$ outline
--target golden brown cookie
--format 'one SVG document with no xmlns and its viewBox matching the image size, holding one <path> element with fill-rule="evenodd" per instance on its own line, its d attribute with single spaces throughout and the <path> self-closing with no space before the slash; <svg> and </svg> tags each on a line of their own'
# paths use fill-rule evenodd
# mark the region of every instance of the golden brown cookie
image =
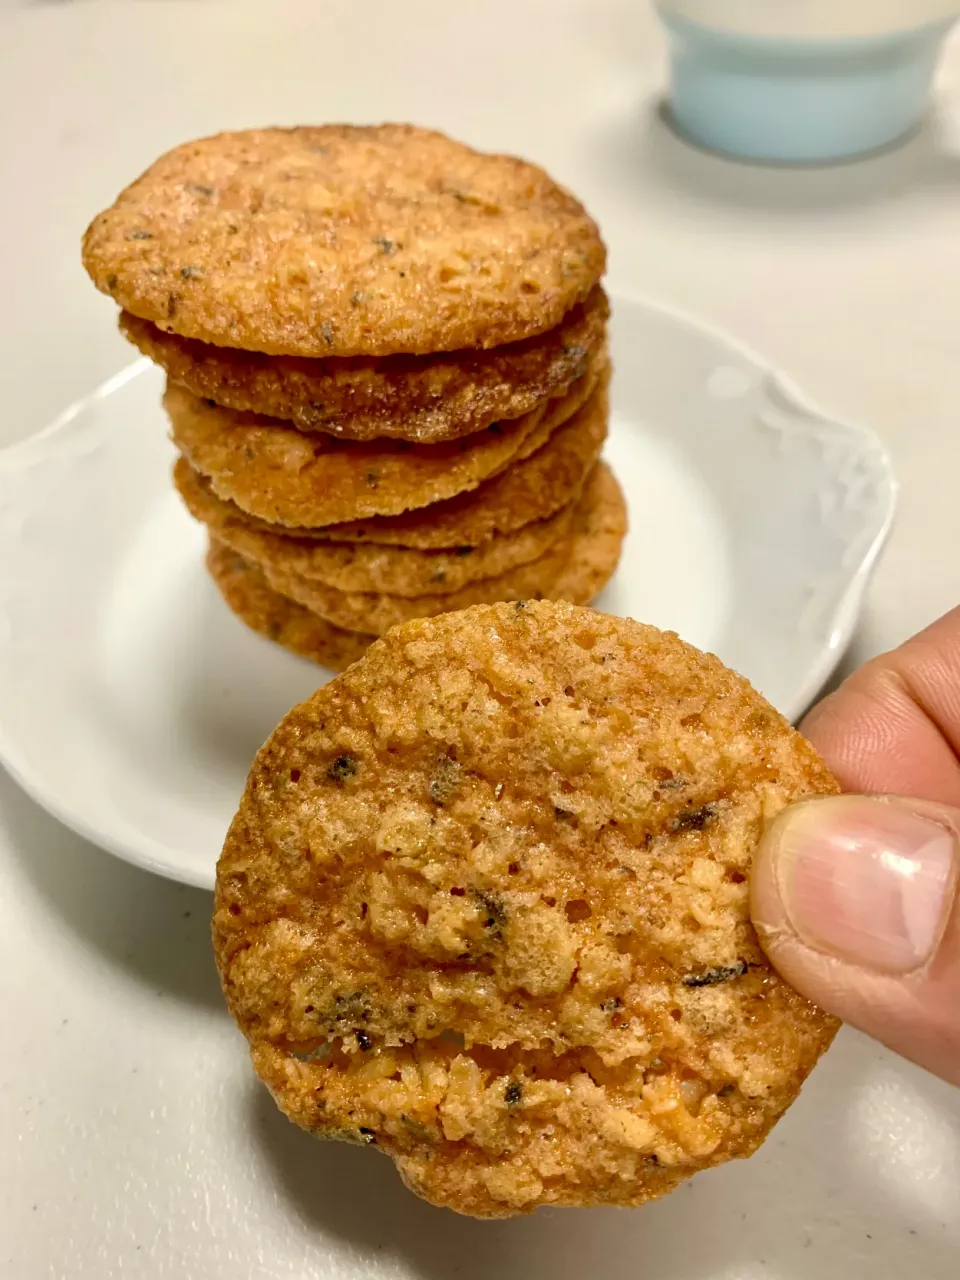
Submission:
<svg viewBox="0 0 960 1280">
<path fill-rule="evenodd" d="M 536 167 L 512 157 L 481 154 L 440 134 L 406 125 L 266 128 L 219 135 L 180 146 L 158 160 L 93 221 L 84 238 L 83 262 L 95 284 L 128 311 L 173 333 L 226 347 L 306 357 L 431 353 L 466 348 L 489 348 L 530 338 L 559 324 L 568 311 L 587 298 L 605 270 L 605 252 L 596 227 L 577 200 Z"/>
<path fill-rule="evenodd" d="M 362 660 L 287 716 L 258 755 L 218 866 L 213 942 L 228 1006 L 250 1042 L 255 1069 L 289 1118 L 320 1136 L 374 1145 L 394 1159 L 409 1187 L 435 1203 L 482 1218 L 513 1215 L 544 1205 L 636 1205 L 664 1194 L 697 1171 L 753 1152 L 792 1101 L 838 1025 L 780 980 L 766 960 L 749 920 L 747 880 L 762 828 L 785 804 L 838 789 L 813 749 L 742 679 L 669 633 L 565 604 L 517 601 L 406 624 L 372 645 Z"/>
<path fill-rule="evenodd" d="M 606 387 L 601 385 L 577 414 L 555 431 L 543 447 L 472 491 L 418 511 L 329 526 L 319 530 L 296 529 L 297 537 L 309 537 L 312 532 L 326 541 L 413 547 L 424 550 L 480 545 L 491 538 L 512 533 L 534 521 L 546 519 L 575 499 L 601 451 L 608 430 L 609 402 Z M 284 527 L 274 524 L 272 531 L 282 533 Z"/>
<path fill-rule="evenodd" d="M 403 622 L 477 604 L 531 598 L 563 599 L 578 604 L 589 604 L 615 572 L 626 527 L 626 509 L 620 489 L 611 471 L 601 462 L 588 479 L 574 510 L 569 536 L 559 539 L 541 557 L 498 576 L 475 581 L 453 592 L 427 594 L 411 598 L 385 594 L 347 593 L 281 568 L 276 561 L 261 567 L 271 587 L 342 628 L 378 635 Z"/>
<path fill-rule="evenodd" d="M 315 360 L 269 356 L 225 348 L 178 337 L 127 313 L 121 314 L 120 329 L 140 351 L 165 368 L 170 378 L 199 397 L 235 409 L 293 421 L 301 430 L 322 431 L 347 439 L 401 438 L 427 444 L 463 437 L 530 412 L 544 400 L 562 395 L 587 371 L 591 356 L 602 349 L 609 306 L 602 289 L 596 288 L 584 304 L 573 309 L 553 330 L 526 341 L 487 351 L 462 351 L 439 355 Z"/>
<path fill-rule="evenodd" d="M 223 502 L 210 492 L 209 483 L 180 458 L 174 467 L 174 482 L 190 513 L 209 528 L 211 535 L 246 559 L 321 582 L 342 592 L 362 592 L 409 596 L 453 592 L 479 579 L 498 576 L 542 556 L 555 542 L 568 534 L 574 510 L 573 502 L 550 518 L 527 525 L 514 533 L 493 538 L 477 547 L 464 546 L 447 551 L 420 551 L 412 548 L 342 543 L 326 543 L 313 538 L 299 538 L 271 533 L 245 516 L 232 504 Z"/>
<path fill-rule="evenodd" d="M 211 540 L 206 562 L 210 574 L 232 612 L 253 630 L 287 649 L 334 671 L 342 671 L 364 653 L 372 637 L 342 630 L 271 589 L 259 569 L 224 545 Z"/>
<path fill-rule="evenodd" d="M 558 426 L 573 416 L 596 387 L 597 374 L 590 372 L 580 379 L 567 393 L 514 420 L 492 426 L 473 436 L 436 445 L 419 445 L 402 441 L 353 442 L 318 433 L 304 434 L 289 424 L 224 408 L 198 398 L 176 384 L 168 383 L 164 401 L 175 443 L 194 468 L 208 477 L 215 494 L 262 519 L 291 526 L 322 526 L 370 516 L 391 515 L 426 506 L 470 490 L 542 446 Z"/>
</svg>

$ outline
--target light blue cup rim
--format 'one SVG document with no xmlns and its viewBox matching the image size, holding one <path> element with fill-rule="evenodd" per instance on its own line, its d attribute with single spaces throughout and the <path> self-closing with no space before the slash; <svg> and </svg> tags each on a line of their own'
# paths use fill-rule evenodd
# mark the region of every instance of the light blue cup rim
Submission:
<svg viewBox="0 0 960 1280">
<path fill-rule="evenodd" d="M 669 32 L 709 41 L 716 50 L 726 49 L 733 53 L 755 54 L 791 60 L 835 55 L 870 56 L 887 50 L 900 51 L 905 45 L 920 44 L 945 36 L 960 18 L 960 4 L 956 15 L 917 26 L 910 26 L 884 33 L 866 36 L 826 37 L 819 39 L 756 35 L 738 32 L 722 26 L 713 26 L 681 17 L 658 3 L 657 8 L 662 21 Z"/>
</svg>

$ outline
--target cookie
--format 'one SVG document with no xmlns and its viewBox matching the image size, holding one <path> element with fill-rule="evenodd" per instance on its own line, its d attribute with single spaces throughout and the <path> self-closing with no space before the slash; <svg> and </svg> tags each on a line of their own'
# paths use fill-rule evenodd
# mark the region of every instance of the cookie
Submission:
<svg viewBox="0 0 960 1280">
<path fill-rule="evenodd" d="M 195 469 L 208 477 L 215 493 L 261 519 L 290 526 L 320 526 L 379 515 L 392 515 L 440 501 L 470 490 L 542 446 L 557 427 L 577 412 L 596 385 L 596 375 L 586 374 L 562 397 L 546 402 L 523 417 L 492 426 L 474 436 L 435 445 L 419 445 L 402 441 L 352 442 L 317 433 L 306 435 L 289 424 L 224 408 L 198 398 L 175 384 L 168 384 L 164 399 L 174 442 Z"/>
<path fill-rule="evenodd" d="M 839 789 L 815 751 L 742 679 L 669 633 L 561 603 L 517 601 L 406 624 L 374 643 L 359 662 L 288 715 L 258 755 L 218 865 L 213 933 L 217 961 L 229 1009 L 250 1042 L 254 1067 L 286 1115 L 314 1134 L 378 1147 L 395 1161 L 409 1187 L 436 1204 L 479 1217 L 509 1216 L 545 1205 L 637 1205 L 668 1192 L 696 1171 L 751 1154 L 790 1104 L 839 1025 L 785 984 L 767 963 L 749 920 L 747 880 L 763 826 L 788 803 Z"/>
<path fill-rule="evenodd" d="M 615 571 L 626 526 L 626 509 L 620 489 L 610 469 L 600 463 L 587 481 L 573 513 L 570 534 L 554 543 L 541 557 L 501 575 L 476 581 L 456 591 L 405 598 L 386 594 L 346 593 L 280 568 L 276 563 L 262 567 L 269 586 L 342 628 L 378 635 L 403 622 L 481 603 L 530 598 L 563 599 L 585 605 L 596 596 Z"/>
<path fill-rule="evenodd" d="M 385 593 L 400 596 L 420 596 L 432 593 L 453 592 L 479 579 L 495 577 L 538 558 L 569 531 L 574 507 L 572 503 L 547 519 L 529 524 L 514 533 L 492 538 L 477 547 L 464 546 L 447 551 L 429 551 L 369 544 L 330 543 L 275 534 L 251 522 L 233 504 L 225 503 L 210 492 L 209 483 L 180 458 L 174 467 L 174 482 L 190 513 L 208 527 L 213 537 L 250 561 L 318 581 L 343 592 Z"/>
<path fill-rule="evenodd" d="M 327 526 L 318 530 L 296 529 L 297 537 L 318 536 L 329 542 L 365 543 L 431 550 L 481 545 L 495 536 L 509 535 L 535 521 L 547 519 L 576 498 L 585 479 L 599 456 L 608 430 L 609 402 L 605 382 L 601 384 L 583 407 L 567 422 L 555 431 L 545 445 L 521 462 L 515 462 L 497 476 L 469 492 L 430 507 L 393 516 Z M 282 525 L 261 526 L 282 534 Z"/>
<path fill-rule="evenodd" d="M 210 574 L 232 612 L 253 630 L 291 651 L 334 671 L 341 671 L 360 657 L 369 645 L 371 637 L 339 629 L 271 589 L 259 569 L 224 545 L 211 540 L 206 562 Z"/>
<path fill-rule="evenodd" d="M 266 128 L 218 135 L 180 146 L 158 160 L 93 221 L 84 238 L 83 263 L 97 287 L 131 313 L 167 331 L 216 345 L 278 355 L 310 357 L 433 353 L 468 348 L 490 348 L 546 333 L 589 295 L 605 270 L 605 251 L 596 227 L 577 200 L 536 167 L 513 157 L 481 154 L 440 134 L 406 125 Z"/>
<path fill-rule="evenodd" d="M 599 287 L 552 330 L 527 341 L 488 351 L 462 351 L 439 355 L 315 360 L 275 357 L 214 346 L 164 332 L 151 323 L 122 312 L 120 329 L 139 350 L 164 368 L 171 379 L 199 397 L 239 410 L 291 421 L 303 431 L 322 431 L 347 439 L 400 438 L 427 444 L 460 438 L 530 412 L 543 401 L 564 394 L 587 370 L 591 358 L 603 345 L 609 306 Z"/>
</svg>

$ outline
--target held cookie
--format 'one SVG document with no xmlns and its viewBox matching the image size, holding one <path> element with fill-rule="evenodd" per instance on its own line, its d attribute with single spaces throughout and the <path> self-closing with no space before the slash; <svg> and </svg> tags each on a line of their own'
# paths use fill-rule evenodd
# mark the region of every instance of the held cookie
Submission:
<svg viewBox="0 0 960 1280">
<path fill-rule="evenodd" d="M 545 444 L 555 430 L 575 414 L 596 386 L 596 374 L 586 374 L 569 392 L 517 419 L 492 426 L 474 436 L 431 446 L 395 440 L 363 443 L 338 439 L 321 433 L 305 434 L 286 423 L 224 408 L 198 398 L 175 384 L 168 383 L 163 403 L 170 420 L 173 441 L 195 469 L 208 477 L 215 494 L 262 519 L 291 526 L 322 526 L 379 515 L 390 516 L 438 502 L 470 490 Z"/>
<path fill-rule="evenodd" d="M 342 592 L 382 593 L 405 597 L 454 592 L 482 578 L 495 577 L 542 557 L 553 544 L 568 535 L 575 507 L 573 502 L 550 518 L 530 524 L 512 534 L 495 537 L 476 547 L 464 546 L 447 551 L 420 551 L 413 548 L 343 543 L 324 543 L 315 538 L 300 538 L 272 533 L 247 518 L 233 504 L 224 502 L 211 493 L 208 481 L 193 470 L 182 457 L 174 466 L 174 482 L 190 514 L 208 527 L 213 538 L 227 545 L 248 561 L 323 583 Z"/>
<path fill-rule="evenodd" d="M 171 379 L 199 397 L 235 409 L 291 421 L 302 431 L 322 431 L 346 439 L 396 438 L 428 444 L 460 438 L 532 411 L 544 400 L 562 395 L 584 374 L 603 345 L 609 307 L 603 291 L 597 287 L 584 304 L 573 309 L 556 328 L 533 339 L 488 351 L 462 351 L 425 357 L 411 356 L 318 360 L 275 357 L 214 346 L 179 337 L 125 312 L 120 317 L 121 332 L 142 352 L 164 368 Z"/>
<path fill-rule="evenodd" d="M 270 586 L 341 628 L 378 635 L 403 622 L 484 603 L 528 598 L 565 600 L 579 605 L 591 602 L 615 572 L 627 524 L 626 509 L 622 494 L 612 472 L 601 462 L 588 479 L 574 509 L 569 536 L 560 539 L 539 558 L 498 576 L 475 581 L 453 592 L 407 597 L 386 594 L 346 593 L 278 567 L 275 563 L 261 567 Z"/>
<path fill-rule="evenodd" d="M 510 1216 L 544 1205 L 636 1205 L 664 1194 L 697 1171 L 753 1152 L 792 1101 L 838 1025 L 789 987 L 769 967 L 749 920 L 747 880 L 764 823 L 790 802 L 838 790 L 817 754 L 744 680 L 668 633 L 565 604 L 519 602 L 478 608 L 404 625 L 373 644 L 362 660 L 287 716 L 257 757 L 218 867 L 213 938 L 227 1004 L 249 1041 L 256 1070 L 288 1117 L 320 1136 L 372 1145 L 392 1157 L 410 1188 L 435 1203 L 479 1217 Z"/>
<path fill-rule="evenodd" d="M 127 311 L 170 332 L 217 345 L 277 355 L 320 357 L 434 352 L 499 346 L 545 333 L 588 296 L 605 270 L 605 251 L 596 227 L 577 200 L 536 167 L 513 157 L 481 154 L 434 131 L 387 123 L 378 127 L 335 125 L 227 133 L 186 144 L 164 155 L 95 219 L 84 237 L 83 263 L 97 287 Z"/>
<path fill-rule="evenodd" d="M 299 655 L 334 671 L 342 671 L 363 654 L 371 641 L 371 637 L 340 629 L 271 589 L 259 569 L 227 547 L 211 539 L 206 561 L 208 570 L 230 610 L 252 630 Z"/>
</svg>

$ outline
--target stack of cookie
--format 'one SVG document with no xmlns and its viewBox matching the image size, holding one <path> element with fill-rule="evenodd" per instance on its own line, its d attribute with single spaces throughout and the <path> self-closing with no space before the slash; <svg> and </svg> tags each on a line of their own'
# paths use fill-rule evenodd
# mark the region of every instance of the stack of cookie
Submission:
<svg viewBox="0 0 960 1280">
<path fill-rule="evenodd" d="M 210 530 L 209 569 L 230 607 L 251 627 L 335 670 L 357 659 L 373 638 L 398 622 L 482 603 L 541 596 L 585 604 L 599 592 L 616 567 L 627 520 L 617 482 L 599 458 L 608 422 L 607 301 L 599 283 L 606 255 L 596 227 L 578 202 L 539 169 L 511 157 L 483 155 L 431 131 L 391 125 L 274 129 L 223 135 L 181 147 L 162 158 L 95 220 L 84 239 L 84 262 L 96 285 L 120 302 L 122 332 L 168 373 L 165 405 L 180 456 L 174 478 L 188 510 Z"/>
</svg>

